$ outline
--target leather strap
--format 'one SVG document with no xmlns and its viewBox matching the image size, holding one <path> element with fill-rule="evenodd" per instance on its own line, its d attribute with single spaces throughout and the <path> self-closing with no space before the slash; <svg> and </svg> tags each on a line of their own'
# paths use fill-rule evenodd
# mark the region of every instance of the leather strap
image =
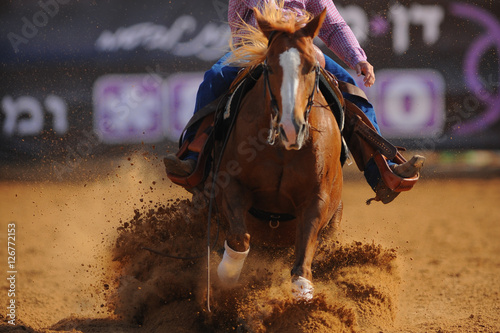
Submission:
<svg viewBox="0 0 500 333">
<path fill-rule="evenodd" d="M 364 114 L 356 105 L 346 99 L 345 102 L 347 107 L 346 116 L 350 124 L 350 126 L 354 126 L 354 131 L 367 142 L 375 149 L 380 151 L 384 156 L 391 160 L 395 158 L 397 154 L 397 148 L 379 134 L 377 132 L 369 120 Z"/>
<path fill-rule="evenodd" d="M 175 184 L 182 186 L 188 190 L 199 185 L 206 177 L 208 173 L 207 163 L 210 155 L 210 150 L 212 146 L 211 137 L 213 134 L 213 117 L 205 117 L 200 126 L 194 140 L 190 142 L 186 140 L 182 145 L 176 155 L 180 160 L 189 151 L 199 152 L 199 154 L 194 171 L 189 176 L 177 176 L 173 174 L 167 173 L 167 177 Z"/>
<path fill-rule="evenodd" d="M 382 180 L 388 188 L 395 192 L 407 191 L 411 189 L 419 179 L 420 175 L 418 174 L 413 177 L 409 178 L 403 178 L 393 173 L 388 164 L 386 159 L 380 152 L 376 152 L 373 157 L 376 164 L 380 172 Z M 399 165 L 407 161 L 403 157 L 399 152 L 393 161 L 397 162 Z"/>
<path fill-rule="evenodd" d="M 409 178 L 403 178 L 395 174 L 388 165 L 387 160 L 391 160 L 398 164 L 406 163 L 406 159 L 399 153 L 397 148 L 377 133 L 373 125 L 362 111 L 350 101 L 346 100 L 347 111 L 346 112 L 346 119 L 353 132 L 352 137 L 357 136 L 360 138 L 356 146 L 359 151 L 351 150 L 359 169 L 363 171 L 366 163 L 371 156 L 378 167 L 383 182 L 391 191 L 398 192 L 407 191 L 411 189 L 419 179 L 420 175 Z M 366 142 L 361 144 L 361 141 Z"/>
<path fill-rule="evenodd" d="M 356 116 L 355 126 L 355 130 L 359 135 L 373 146 L 377 148 L 384 156 L 391 160 L 396 157 L 397 152 L 397 148 L 371 128 L 364 123 L 359 116 Z"/>
<path fill-rule="evenodd" d="M 256 208 L 252 206 L 249 210 L 248 212 L 253 216 L 258 219 L 265 221 L 270 221 L 287 222 L 292 220 L 296 218 L 294 215 L 286 213 L 274 213 L 261 210 Z"/>
<path fill-rule="evenodd" d="M 368 101 L 368 99 L 364 91 L 360 88 L 350 83 L 343 81 L 338 81 L 338 84 L 341 91 L 349 94 L 354 96 L 362 98 Z"/>
<path fill-rule="evenodd" d="M 344 99 L 340 90 L 338 86 L 338 82 L 335 76 L 329 72 L 323 69 L 320 69 L 319 86 L 320 90 L 325 98 L 329 105 L 331 110 L 335 117 L 340 130 L 342 131 L 344 127 L 345 121 L 345 106 Z"/>
<path fill-rule="evenodd" d="M 210 114 L 214 113 L 223 108 L 230 96 L 238 86 L 241 81 L 247 78 L 248 75 L 251 74 L 256 67 L 249 68 L 245 68 L 240 71 L 235 79 L 232 83 L 229 90 L 225 93 L 207 105 L 196 112 L 189 121 L 184 128 L 180 136 L 179 143 L 180 148 L 182 144 L 182 139 L 187 129 Z"/>
<path fill-rule="evenodd" d="M 179 143 L 179 147 L 183 146 L 182 145 L 182 139 L 186 130 L 194 124 L 211 114 L 216 112 L 224 103 L 225 99 L 227 99 L 227 95 L 223 94 L 222 96 L 218 97 L 218 98 L 201 109 L 198 112 L 194 113 L 192 117 L 184 128 L 181 135 L 180 134 Z"/>
<path fill-rule="evenodd" d="M 316 58 L 320 64 L 321 68 L 335 78 L 336 85 L 337 85 L 341 92 L 344 92 L 349 94 L 355 96 L 362 98 L 368 101 L 368 99 L 364 91 L 357 86 L 350 83 L 344 81 L 340 81 L 331 73 L 326 71 L 325 64 L 325 56 L 320 48 L 313 44 L 314 49 Z"/>
</svg>

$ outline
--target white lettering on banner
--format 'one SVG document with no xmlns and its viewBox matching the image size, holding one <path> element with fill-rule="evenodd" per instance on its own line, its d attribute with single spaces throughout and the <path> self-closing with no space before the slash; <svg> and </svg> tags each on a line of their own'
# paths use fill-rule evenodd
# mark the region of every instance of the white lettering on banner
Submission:
<svg viewBox="0 0 500 333">
<path fill-rule="evenodd" d="M 37 135 L 43 128 L 44 119 L 43 118 L 43 111 L 39 101 L 33 97 L 27 96 L 22 96 L 15 101 L 11 96 L 5 96 L 2 101 L 2 108 L 6 117 L 4 121 L 3 131 L 5 135 L 10 136 L 14 135 L 17 132 L 20 136 L 29 135 Z M 29 116 L 26 118 L 18 120 L 23 114 Z"/>
<path fill-rule="evenodd" d="M 367 13 L 360 7 L 355 5 L 348 5 L 350 6 L 343 7 L 337 6 L 339 12 L 354 33 L 360 44 L 363 44 L 368 38 L 370 25 Z"/>
<path fill-rule="evenodd" d="M 141 47 L 147 50 L 160 50 L 170 52 L 174 55 L 184 57 L 194 56 L 205 61 L 211 61 L 220 58 L 228 49 L 228 41 L 231 35 L 230 30 L 227 24 L 206 23 L 202 28 L 197 31 L 199 24 L 197 19 L 190 15 L 184 15 L 177 18 L 170 27 L 149 22 L 140 23 L 127 27 L 120 27 L 115 32 L 108 30 L 103 31 L 96 41 L 95 46 L 99 52 L 115 52 L 121 50 L 130 51 Z M 388 21 L 392 22 L 393 51 L 397 54 L 402 54 L 410 48 L 410 27 L 414 25 L 422 27 L 424 42 L 429 45 L 435 44 L 440 38 L 440 27 L 444 19 L 445 11 L 440 5 L 422 5 L 415 3 L 408 7 L 398 4 L 392 5 L 389 9 L 389 15 L 388 19 L 378 16 L 370 19 L 366 11 L 358 5 L 338 6 L 339 11 L 351 28 L 361 44 L 367 42 L 370 35 L 374 36 L 390 33 L 388 29 L 375 28 L 376 31 L 370 30 L 371 26 L 383 25 L 390 26 Z"/>
<path fill-rule="evenodd" d="M 401 54 L 407 51 L 410 46 L 410 27 L 412 24 L 422 26 L 423 30 L 423 41 L 429 45 L 436 43 L 440 37 L 440 26 L 444 19 L 444 10 L 442 7 L 435 5 L 427 5 L 413 4 L 409 9 L 399 4 L 391 6 L 390 11 L 390 18 L 393 23 L 393 49 L 396 54 Z"/>
<path fill-rule="evenodd" d="M 45 99 L 44 103 L 46 110 L 53 115 L 53 128 L 56 133 L 61 134 L 66 133 L 68 130 L 67 107 L 66 103 L 59 97 L 54 95 L 50 95 Z"/>
<path fill-rule="evenodd" d="M 198 35 L 188 42 L 178 44 L 173 51 L 174 55 L 186 57 L 191 56 L 195 56 L 204 61 L 210 61 L 218 59 L 226 52 L 228 51 L 228 41 L 230 37 L 230 30 L 225 26 L 208 23 Z"/>
<path fill-rule="evenodd" d="M 352 30 L 361 45 L 367 42 L 370 34 L 374 37 L 391 33 L 393 39 L 393 51 L 397 54 L 401 54 L 405 52 L 409 49 L 411 40 L 410 29 L 411 25 L 421 26 L 423 33 L 422 38 L 425 43 L 429 45 L 435 44 L 440 39 L 440 27 L 444 19 L 445 11 L 443 7 L 436 5 L 422 5 L 415 3 L 408 8 L 400 4 L 392 5 L 389 9 L 389 16 L 387 19 L 380 16 L 376 16 L 369 19 L 368 15 L 364 9 L 355 5 L 343 6 L 337 6 L 340 13 Z M 393 23 L 392 34 L 389 21 Z"/>
<path fill-rule="evenodd" d="M 16 134 L 22 136 L 37 135 L 43 130 L 44 124 L 44 112 L 41 103 L 36 98 L 29 96 L 21 96 L 15 100 L 10 96 L 5 96 L 2 100 L 2 109 L 5 116 L 3 127 L 3 134 L 9 136 Z M 54 95 L 50 95 L 45 98 L 44 104 L 47 112 L 52 114 L 54 131 L 59 135 L 66 133 L 68 129 L 67 112 L 67 104 L 59 97 Z"/>
<path fill-rule="evenodd" d="M 176 55 L 185 57 L 192 56 L 196 56 L 203 60 L 213 60 L 217 59 L 227 50 L 230 33 L 229 27 L 225 24 L 218 25 L 213 23 L 208 23 L 198 32 L 196 36 L 192 36 L 195 32 L 198 25 L 197 21 L 193 16 L 185 15 L 176 19 L 170 28 L 149 22 L 141 23 L 128 27 L 123 27 L 119 28 L 114 32 L 107 30 L 101 33 L 96 42 L 96 50 L 103 52 L 109 52 L 121 50 L 132 50 L 142 47 L 147 50 L 156 50 L 169 51 Z M 182 38 L 191 40 L 183 43 Z"/>
</svg>

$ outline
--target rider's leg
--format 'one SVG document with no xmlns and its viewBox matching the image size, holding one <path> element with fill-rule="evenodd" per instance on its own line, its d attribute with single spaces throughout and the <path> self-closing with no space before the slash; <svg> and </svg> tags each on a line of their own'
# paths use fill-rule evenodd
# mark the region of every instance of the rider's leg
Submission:
<svg viewBox="0 0 500 333">
<path fill-rule="evenodd" d="M 195 113 L 216 99 L 228 90 L 231 84 L 236 77 L 240 68 L 226 65 L 225 62 L 231 53 L 227 53 L 220 59 L 205 73 L 203 82 L 200 84 L 196 98 L 194 113 Z M 168 154 L 164 160 L 167 172 L 180 176 L 188 176 L 194 169 L 198 157 L 198 153 L 189 151 L 183 160 L 179 160 L 175 154 Z M 198 129 L 199 124 L 195 124 L 186 130 L 183 141 L 193 139 Z"/>
<path fill-rule="evenodd" d="M 381 199 L 385 203 L 389 203 L 400 193 L 391 191 L 383 187 L 380 172 L 372 157 L 366 163 L 364 167 L 364 175 L 368 183 Z M 417 155 L 402 165 L 398 165 L 392 161 L 387 161 L 394 173 L 404 178 L 416 176 L 423 164 L 424 158 Z M 360 97 L 351 95 L 347 93 L 343 93 L 344 98 L 358 106 L 371 122 L 380 135 L 380 130 L 378 125 L 374 108 L 371 103 Z M 357 85 L 352 76 L 343 68 L 337 63 L 329 57 L 325 55 L 325 69 L 336 76 L 339 80 L 347 82 L 352 84 Z"/>
<path fill-rule="evenodd" d="M 205 72 L 203 82 L 200 84 L 196 98 L 194 113 L 195 113 L 216 99 L 228 90 L 231 84 L 236 77 L 240 69 L 239 67 L 228 66 L 225 62 L 232 53 L 227 53 L 214 64 L 209 70 Z M 185 132 L 184 140 L 192 139 L 196 132 L 198 126 L 192 126 Z"/>
<path fill-rule="evenodd" d="M 350 101 L 360 108 L 363 112 L 368 118 L 371 122 L 379 134 L 381 134 L 377 121 L 375 111 L 373 105 L 364 99 L 347 93 L 343 93 L 344 98 Z M 325 54 L 325 69 L 334 75 L 338 80 L 350 83 L 357 86 L 357 84 L 351 75 L 341 66 L 332 59 Z"/>
</svg>

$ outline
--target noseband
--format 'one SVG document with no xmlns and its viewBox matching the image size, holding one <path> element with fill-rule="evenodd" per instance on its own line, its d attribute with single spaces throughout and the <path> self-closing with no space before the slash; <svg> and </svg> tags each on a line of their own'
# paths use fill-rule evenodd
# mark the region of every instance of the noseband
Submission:
<svg viewBox="0 0 500 333">
<path fill-rule="evenodd" d="M 264 96 L 266 96 L 267 91 L 270 95 L 271 115 L 271 127 L 269 131 L 269 135 L 267 140 L 270 145 L 274 145 L 279 134 L 280 112 L 279 108 L 278 103 L 272 91 L 269 78 L 269 67 L 267 63 L 267 57 L 263 64 L 263 74 L 265 87 Z M 312 107 L 314 102 L 315 91 L 318 89 L 319 83 L 320 70 L 320 66 L 318 61 L 316 61 L 316 65 L 314 66 L 315 76 L 315 82 L 312 91 L 308 98 L 308 102 L 304 114 L 305 122 L 308 123 L 308 118 Z M 268 40 L 268 48 L 269 48 L 275 36 L 278 31 L 272 31 L 269 36 Z"/>
</svg>

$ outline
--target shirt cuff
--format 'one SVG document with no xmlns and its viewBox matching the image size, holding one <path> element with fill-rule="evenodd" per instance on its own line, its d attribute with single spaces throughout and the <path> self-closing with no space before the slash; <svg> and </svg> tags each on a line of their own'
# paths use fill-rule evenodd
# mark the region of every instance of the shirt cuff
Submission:
<svg viewBox="0 0 500 333">
<path fill-rule="evenodd" d="M 367 57 L 363 49 L 359 48 L 354 48 L 356 49 L 353 49 L 351 54 L 344 60 L 349 67 L 353 69 L 355 69 L 356 65 L 361 61 L 367 61 Z"/>
</svg>

